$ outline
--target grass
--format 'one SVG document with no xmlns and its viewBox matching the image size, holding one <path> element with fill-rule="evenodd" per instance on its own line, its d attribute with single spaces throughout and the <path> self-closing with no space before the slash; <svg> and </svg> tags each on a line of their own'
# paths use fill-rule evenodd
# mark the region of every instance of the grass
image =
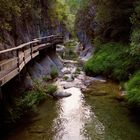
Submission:
<svg viewBox="0 0 140 140">
<path fill-rule="evenodd" d="M 128 79 L 130 75 L 132 75 L 136 69 L 137 70 L 139 67 L 139 63 L 138 65 L 139 59 L 139 57 L 135 57 L 130 55 L 129 50 L 130 52 L 130 47 L 126 45 L 118 43 L 108 43 L 103 45 L 100 48 L 89 61 L 85 64 L 84 68 L 87 74 L 90 75 L 95 76 L 99 75 L 103 75 L 114 80 L 120 81 L 124 81 Z"/>
<path fill-rule="evenodd" d="M 51 95 L 52 94 L 56 92 L 57 90 L 57 86 L 53 85 L 54 84 L 49 84 L 48 86 L 47 84 L 46 93 Z"/>
<path fill-rule="evenodd" d="M 140 71 L 138 71 L 138 72 L 134 74 L 126 84 L 125 86 L 126 90 L 126 98 L 131 105 L 135 106 L 139 106 L 140 108 Z"/>
<path fill-rule="evenodd" d="M 43 79 L 43 81 L 47 82 L 51 80 L 51 77 L 47 75 L 48 76 L 44 76 Z"/>
<path fill-rule="evenodd" d="M 53 67 L 50 73 L 51 78 L 54 79 L 58 77 L 58 70 L 57 69 Z"/>
</svg>

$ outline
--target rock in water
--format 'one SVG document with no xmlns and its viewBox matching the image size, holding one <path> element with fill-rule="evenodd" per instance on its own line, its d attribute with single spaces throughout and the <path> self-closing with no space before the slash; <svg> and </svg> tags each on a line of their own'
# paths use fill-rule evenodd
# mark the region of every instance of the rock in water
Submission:
<svg viewBox="0 0 140 140">
<path fill-rule="evenodd" d="M 71 69 L 65 67 L 60 71 L 64 74 L 70 74 L 71 73 Z"/>
<path fill-rule="evenodd" d="M 74 77 L 71 73 L 70 75 L 65 75 L 67 76 L 67 80 L 65 81 L 70 82 L 74 81 Z"/>
<path fill-rule="evenodd" d="M 65 92 L 63 91 L 59 91 L 55 93 L 54 92 L 53 97 L 60 98 L 68 97 L 72 95 L 71 93 Z"/>
<path fill-rule="evenodd" d="M 68 89 L 74 87 L 75 85 L 71 83 L 66 83 L 63 87 L 64 89 Z"/>
</svg>

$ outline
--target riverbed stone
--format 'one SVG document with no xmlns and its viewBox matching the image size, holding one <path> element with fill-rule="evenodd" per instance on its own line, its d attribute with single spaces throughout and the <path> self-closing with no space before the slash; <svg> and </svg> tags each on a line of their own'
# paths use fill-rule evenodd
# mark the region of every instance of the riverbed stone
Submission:
<svg viewBox="0 0 140 140">
<path fill-rule="evenodd" d="M 74 87 L 74 84 L 73 84 L 69 82 L 67 82 L 63 87 L 64 89 L 68 89 Z"/>
<path fill-rule="evenodd" d="M 52 95 L 57 98 L 62 98 L 71 96 L 73 94 L 63 91 L 58 91 Z"/>
<path fill-rule="evenodd" d="M 71 69 L 64 67 L 66 68 L 64 68 L 60 71 L 64 74 L 70 74 L 71 73 Z"/>
<path fill-rule="evenodd" d="M 73 75 L 71 74 L 66 76 L 68 77 L 66 81 L 68 82 L 72 82 L 74 79 Z"/>
</svg>

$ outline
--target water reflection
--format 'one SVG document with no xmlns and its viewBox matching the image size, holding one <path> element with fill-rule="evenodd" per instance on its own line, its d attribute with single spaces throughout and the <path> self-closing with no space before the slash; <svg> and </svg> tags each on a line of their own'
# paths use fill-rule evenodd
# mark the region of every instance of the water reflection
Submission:
<svg viewBox="0 0 140 140">
<path fill-rule="evenodd" d="M 139 118 L 139 114 L 138 112 L 131 114 L 127 107 L 125 103 L 120 101 L 116 100 L 115 96 L 118 91 L 118 85 L 111 83 L 97 83 L 93 82 L 95 83 L 88 88 L 91 93 L 85 93 L 86 99 L 82 93 L 79 88 L 71 88 L 64 91 L 72 93 L 72 96 L 70 97 L 58 100 L 52 100 L 48 98 L 39 108 L 38 115 L 34 117 L 31 123 L 27 122 L 25 123 L 29 125 L 24 126 L 24 129 L 19 129 L 11 134 L 6 140 L 127 140 L 140 140 L 139 125 L 139 119 L 133 118 L 131 117 L 135 114 Z M 95 96 L 99 93 L 102 93 L 102 91 L 106 91 L 107 95 Z M 63 82 L 59 82 L 60 88 Z"/>
<path fill-rule="evenodd" d="M 55 140 L 84 140 L 89 139 L 89 136 L 85 128 L 87 125 L 91 125 L 94 115 L 91 111 L 90 106 L 86 105 L 85 102 L 83 95 L 80 90 L 81 89 L 75 88 L 73 87 L 64 91 L 72 93 L 72 96 L 68 98 L 63 99 L 58 102 L 58 106 L 59 106 L 58 112 L 59 116 L 54 121 L 54 126 L 55 136 L 52 138 Z"/>
</svg>

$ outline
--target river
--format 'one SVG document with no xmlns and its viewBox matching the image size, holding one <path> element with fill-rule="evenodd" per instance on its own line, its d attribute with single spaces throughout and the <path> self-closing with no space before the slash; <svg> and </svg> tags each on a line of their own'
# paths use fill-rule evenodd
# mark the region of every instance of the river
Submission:
<svg viewBox="0 0 140 140">
<path fill-rule="evenodd" d="M 58 85 L 60 90 L 65 86 L 64 91 L 73 94 L 70 97 L 57 100 L 49 97 L 42 103 L 40 104 L 36 113 L 32 115 L 29 119 L 26 118 L 23 123 L 10 133 L 7 136 L 6 140 L 140 140 L 140 123 L 139 114 L 132 112 L 128 107 L 127 103 L 118 96 L 119 92 L 119 86 L 111 81 L 107 81 L 95 78 L 87 89 L 83 94 L 82 90 L 83 86 L 81 80 L 85 80 L 85 76 L 82 71 L 70 82 L 64 81 L 64 76 L 69 76 L 69 74 L 63 74 L 63 76 L 57 80 L 56 84 Z M 69 71 L 75 73 L 75 67 L 72 63 L 72 65 L 67 65 L 67 68 L 65 70 L 69 69 Z"/>
</svg>

